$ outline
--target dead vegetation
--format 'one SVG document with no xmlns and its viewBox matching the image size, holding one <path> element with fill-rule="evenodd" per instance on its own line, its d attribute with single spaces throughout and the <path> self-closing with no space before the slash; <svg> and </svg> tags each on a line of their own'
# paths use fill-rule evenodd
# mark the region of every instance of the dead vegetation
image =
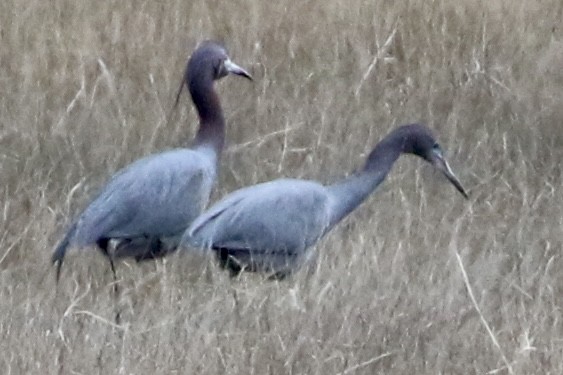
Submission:
<svg viewBox="0 0 563 375">
<path fill-rule="evenodd" d="M 235 1 L 96 2 L 56 0 L 48 2 L 7 0 L 0 5 L 0 196 L 0 367 L 7 373 L 374 374 L 486 374 L 563 373 L 562 258 L 562 206 L 563 110 L 561 105 L 563 54 L 562 5 L 560 1 L 344 1 L 271 2 Z M 470 191 L 471 201 L 464 201 L 448 184 L 412 157 L 401 160 L 384 186 L 319 245 L 317 265 L 284 282 L 268 282 L 251 274 L 232 281 L 211 262 L 186 255 L 142 265 L 119 263 L 123 325 L 113 325 L 112 279 L 107 262 L 95 251 L 71 252 L 58 289 L 48 257 L 70 219 L 114 171 L 140 156 L 182 144 L 194 134 L 195 113 L 185 96 L 178 110 L 168 118 L 186 58 L 200 40 L 209 38 L 224 40 L 234 60 L 252 71 L 255 84 L 226 79 L 219 84 L 228 123 L 229 150 L 224 155 L 217 197 L 242 186 L 283 176 L 331 181 L 361 165 L 368 150 L 395 125 L 421 120 L 435 128 L 453 166 Z"/>
</svg>

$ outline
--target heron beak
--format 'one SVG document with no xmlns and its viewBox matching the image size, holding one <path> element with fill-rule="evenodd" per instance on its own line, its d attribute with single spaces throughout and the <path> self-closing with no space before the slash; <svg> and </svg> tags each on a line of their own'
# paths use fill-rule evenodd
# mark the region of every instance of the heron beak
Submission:
<svg viewBox="0 0 563 375">
<path fill-rule="evenodd" d="M 451 182 L 462 195 L 467 199 L 469 198 L 468 194 L 457 177 L 455 175 L 447 162 L 443 156 L 443 155 L 434 152 L 434 156 L 432 160 L 432 164 L 445 175 L 447 179 Z"/>
<path fill-rule="evenodd" d="M 251 75 L 245 70 L 233 62 L 229 59 L 224 60 L 224 66 L 228 73 L 229 73 L 242 76 L 250 80 L 253 80 Z"/>
</svg>

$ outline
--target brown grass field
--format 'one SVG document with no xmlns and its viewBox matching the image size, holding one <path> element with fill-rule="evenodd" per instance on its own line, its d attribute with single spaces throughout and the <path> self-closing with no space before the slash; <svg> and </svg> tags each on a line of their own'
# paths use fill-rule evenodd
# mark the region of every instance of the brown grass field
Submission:
<svg viewBox="0 0 563 375">
<path fill-rule="evenodd" d="M 563 4 L 560 0 L 376 1 L 313 0 L 307 1 L 71 1 L 5 0 L 0 5 L 0 340 L 0 372 L 4 374 L 440 374 L 563 374 L 563 214 L 562 207 L 563 111 Z M 228 143 L 214 200 L 239 187 L 284 176 L 331 182 L 361 166 L 368 152 L 392 127 L 421 120 L 435 129 L 452 166 L 471 194 L 466 201 L 430 165 L 412 157 L 402 157 L 380 189 L 316 246 L 318 261 L 281 283 L 250 274 L 233 280 L 212 261 L 184 253 L 150 263 L 118 262 L 122 323 L 115 326 L 112 276 L 107 260 L 91 248 L 69 252 L 58 289 L 49 256 L 70 222 L 112 173 L 140 156 L 182 145 L 193 136 L 198 119 L 186 94 L 176 112 L 171 110 L 186 60 L 199 41 L 211 38 L 224 41 L 233 59 L 254 74 L 254 83 L 230 76 L 218 84 L 228 124 Z"/>
</svg>

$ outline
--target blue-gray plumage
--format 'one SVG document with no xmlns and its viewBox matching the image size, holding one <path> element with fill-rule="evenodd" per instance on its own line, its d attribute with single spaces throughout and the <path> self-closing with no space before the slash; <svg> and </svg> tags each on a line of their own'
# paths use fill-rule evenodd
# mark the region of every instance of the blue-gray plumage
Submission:
<svg viewBox="0 0 563 375">
<path fill-rule="evenodd" d="M 57 264 L 57 281 L 68 246 L 84 247 L 96 244 L 104 254 L 108 256 L 115 276 L 113 258 L 130 257 L 140 260 L 163 256 L 176 248 L 179 238 L 190 223 L 200 214 L 207 204 L 216 179 L 218 161 L 223 147 L 225 134 L 225 123 L 218 95 L 215 91 L 213 82 L 229 74 L 235 74 L 251 79 L 249 74 L 230 60 L 223 46 L 209 41 L 201 44 L 194 52 L 188 62 L 182 85 L 178 93 L 177 101 L 184 83 L 188 88 L 200 119 L 200 126 L 191 148 L 180 148 L 145 157 L 131 164 L 115 174 L 96 197 L 72 225 L 52 256 L 52 261 Z"/>
<path fill-rule="evenodd" d="M 414 154 L 428 161 L 441 171 L 467 199 L 467 194 L 447 163 L 437 142 L 428 127 L 417 124 L 400 126 L 382 140 L 371 152 L 363 169 L 359 172 L 334 184 L 326 186 L 314 181 L 291 179 L 280 179 L 240 189 L 228 195 L 197 218 L 183 235 L 180 246 L 210 249 L 216 252 L 221 266 L 228 269 L 235 275 L 242 271 L 268 272 L 277 277 L 283 277 L 300 267 L 311 255 L 308 249 L 367 198 L 385 178 L 398 158 L 403 153 Z"/>
</svg>

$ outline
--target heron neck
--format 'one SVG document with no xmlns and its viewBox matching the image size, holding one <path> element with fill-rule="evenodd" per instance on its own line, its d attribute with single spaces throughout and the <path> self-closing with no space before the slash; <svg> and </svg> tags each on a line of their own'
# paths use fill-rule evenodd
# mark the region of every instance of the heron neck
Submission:
<svg viewBox="0 0 563 375">
<path fill-rule="evenodd" d="M 332 211 L 330 227 L 339 222 L 355 209 L 382 183 L 401 154 L 405 149 L 405 143 L 399 139 L 387 137 L 375 147 L 368 157 L 364 168 L 360 171 L 328 187 L 334 198 L 335 203 Z"/>
<path fill-rule="evenodd" d="M 213 80 L 204 76 L 199 76 L 189 82 L 189 90 L 198 113 L 200 121 L 200 125 L 194 141 L 194 146 L 211 146 L 219 157 L 224 146 L 225 136 L 225 122 L 222 109 L 219 98 L 214 88 Z"/>
</svg>

